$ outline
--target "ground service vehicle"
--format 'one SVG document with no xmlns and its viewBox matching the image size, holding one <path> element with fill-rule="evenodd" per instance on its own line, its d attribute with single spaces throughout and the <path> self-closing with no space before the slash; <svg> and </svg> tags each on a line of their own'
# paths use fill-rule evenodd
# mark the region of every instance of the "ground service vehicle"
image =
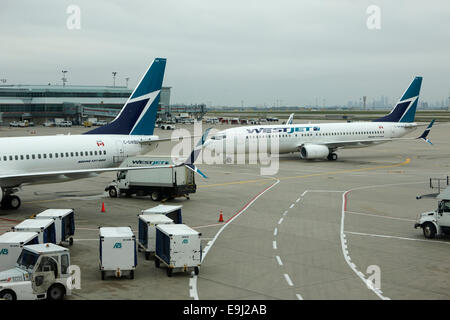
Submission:
<svg viewBox="0 0 450 320">
<path fill-rule="evenodd" d="M 422 213 L 418 216 L 417 220 L 414 226 L 416 228 L 420 227 L 423 229 L 423 233 L 426 238 L 435 238 L 436 235 L 440 235 L 445 234 L 450 235 L 450 186 L 442 192 L 436 197 L 439 201 L 437 210 L 428 212 Z"/>
<path fill-rule="evenodd" d="M 164 167 L 153 169 L 129 170 L 119 171 L 117 175 L 117 179 L 110 183 L 104 190 L 109 192 L 110 197 L 116 197 L 122 194 L 129 196 L 135 194 L 140 196 L 149 195 L 153 201 L 158 201 L 164 199 L 169 199 L 182 196 L 189 198 L 189 194 L 196 192 L 196 188 L 194 172 L 185 166 L 175 166 L 171 167 Z M 148 157 L 143 156 L 139 157 L 132 157 L 125 160 L 120 167 L 147 166 L 157 166 L 172 165 L 173 163 L 170 157 Z"/>
<path fill-rule="evenodd" d="M 70 260 L 70 254 L 68 249 L 49 243 L 45 244 L 25 245 L 17 261 L 15 268 L 0 272 L 0 299 L 13 300 L 34 300 L 38 299 L 61 300 L 67 295 L 71 295 L 71 287 L 68 285 L 70 276 L 69 272 Z"/>
</svg>

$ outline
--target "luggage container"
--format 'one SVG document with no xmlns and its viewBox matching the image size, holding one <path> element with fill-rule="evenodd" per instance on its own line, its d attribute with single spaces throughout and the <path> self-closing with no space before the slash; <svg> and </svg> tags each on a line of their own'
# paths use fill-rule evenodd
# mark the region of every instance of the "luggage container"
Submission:
<svg viewBox="0 0 450 320">
<path fill-rule="evenodd" d="M 194 270 L 195 274 L 198 275 L 202 257 L 201 236 L 202 234 L 183 224 L 161 224 L 156 227 L 156 240 L 155 267 L 160 268 L 160 261 L 167 266 L 167 275 L 171 278 L 173 271 L 183 271 Z"/>
<path fill-rule="evenodd" d="M 71 247 L 73 244 L 73 236 L 75 232 L 74 209 L 48 209 L 36 215 L 36 219 L 53 219 L 55 223 L 56 240 L 56 244 L 61 244 L 66 241 Z"/>
<path fill-rule="evenodd" d="M 17 225 L 11 228 L 14 232 L 38 232 L 39 243 L 42 244 L 47 243 L 51 243 L 56 244 L 55 224 L 53 219 L 26 219 Z"/>
<path fill-rule="evenodd" d="M 18 258 L 22 250 L 25 245 L 38 244 L 39 242 L 38 237 L 38 233 L 34 232 L 6 232 L 0 236 L 0 271 L 9 269 L 14 268 Z"/>
<path fill-rule="evenodd" d="M 160 214 L 151 214 L 147 215 L 139 215 L 138 237 L 139 241 L 139 246 L 145 250 L 145 256 L 146 260 L 155 253 L 156 243 L 156 226 L 160 224 L 173 224 L 173 220 L 164 215 Z"/>
<path fill-rule="evenodd" d="M 158 206 L 140 211 L 142 215 L 157 214 L 161 214 L 166 216 L 173 220 L 174 224 L 182 224 L 182 213 L 181 211 L 182 205 L 158 205 Z"/>
<path fill-rule="evenodd" d="M 112 273 L 117 277 L 121 277 L 124 271 L 129 274 L 130 279 L 134 279 L 134 271 L 137 265 L 136 239 L 130 227 L 101 227 L 99 230 L 100 244 L 99 242 L 100 256 L 100 267 L 102 280 L 106 278 L 107 273 Z"/>
</svg>

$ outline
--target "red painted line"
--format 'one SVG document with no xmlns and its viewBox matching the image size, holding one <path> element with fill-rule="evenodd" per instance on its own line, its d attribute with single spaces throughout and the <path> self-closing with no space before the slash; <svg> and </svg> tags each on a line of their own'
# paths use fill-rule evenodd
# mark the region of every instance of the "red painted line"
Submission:
<svg viewBox="0 0 450 320">
<path fill-rule="evenodd" d="M 243 207 L 230 218 L 228 220 L 227 219 L 225 223 L 227 223 L 244 210 L 258 197 L 263 193 L 272 187 L 276 182 L 275 183 L 269 186 L 256 195 Z"/>
<path fill-rule="evenodd" d="M 344 193 L 344 211 L 347 211 L 347 197 L 349 192 L 350 194 L 351 190 L 347 191 Z"/>
<path fill-rule="evenodd" d="M 21 222 L 23 221 L 19 220 L 4 218 L 0 217 L 0 220 L 2 220 L 14 222 Z"/>
</svg>

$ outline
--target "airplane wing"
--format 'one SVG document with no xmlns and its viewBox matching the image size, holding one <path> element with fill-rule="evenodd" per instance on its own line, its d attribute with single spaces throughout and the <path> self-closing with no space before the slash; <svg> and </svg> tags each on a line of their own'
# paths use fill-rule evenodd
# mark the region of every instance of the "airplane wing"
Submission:
<svg viewBox="0 0 450 320">
<path fill-rule="evenodd" d="M 331 149 L 344 148 L 359 147 L 370 146 L 370 145 L 382 142 L 399 141 L 411 141 L 420 139 L 430 144 L 432 144 L 430 140 L 427 137 L 435 121 L 434 118 L 428 125 L 424 132 L 419 137 L 403 138 L 385 138 L 366 140 L 358 140 L 340 141 L 336 142 L 324 143 L 319 144 L 324 145 Z M 300 147 L 301 145 L 297 146 Z"/>
<path fill-rule="evenodd" d="M 294 114 L 293 112 L 292 115 L 291 113 L 287 121 L 286 122 L 287 125 L 293 124 L 293 120 Z"/>
</svg>

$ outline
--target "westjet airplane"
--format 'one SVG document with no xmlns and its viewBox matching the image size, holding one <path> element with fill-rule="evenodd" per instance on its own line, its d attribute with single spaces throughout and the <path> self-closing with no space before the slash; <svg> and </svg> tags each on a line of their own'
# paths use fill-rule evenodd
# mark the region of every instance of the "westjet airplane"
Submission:
<svg viewBox="0 0 450 320">
<path fill-rule="evenodd" d="M 20 207 L 21 199 L 15 194 L 22 185 L 39 184 L 61 182 L 95 176 L 102 172 L 124 170 L 118 166 L 127 157 L 146 153 L 156 148 L 159 142 L 172 139 L 161 139 L 157 136 L 153 135 L 166 62 L 165 58 L 156 58 L 141 79 L 117 117 L 110 123 L 92 130 L 81 135 L 68 135 L 21 137 L 0 138 L 0 193 L 1 207 L 7 209 L 16 209 Z M 148 167 L 133 167 L 128 170 L 144 169 Z M 189 168 L 198 172 L 194 165 L 190 163 Z M 151 166 L 152 170 L 161 166 Z"/>
<path fill-rule="evenodd" d="M 336 150 L 344 148 L 361 148 L 397 140 L 421 139 L 431 144 L 427 136 L 434 122 L 434 119 L 419 138 L 400 138 L 416 129 L 417 125 L 414 120 L 422 81 L 422 77 L 416 77 L 407 89 L 391 112 L 387 115 L 371 122 L 333 123 L 301 124 L 292 124 L 293 115 L 287 120 L 288 124 L 280 126 L 267 125 L 259 126 L 249 126 L 226 129 L 217 133 L 204 144 L 206 148 L 220 154 L 240 153 L 249 153 L 249 146 L 253 146 L 253 153 L 256 146 L 266 143 L 268 152 L 277 153 L 289 153 L 299 151 L 301 159 L 320 159 L 337 160 Z M 278 150 L 271 150 L 272 140 L 278 138 Z"/>
</svg>

